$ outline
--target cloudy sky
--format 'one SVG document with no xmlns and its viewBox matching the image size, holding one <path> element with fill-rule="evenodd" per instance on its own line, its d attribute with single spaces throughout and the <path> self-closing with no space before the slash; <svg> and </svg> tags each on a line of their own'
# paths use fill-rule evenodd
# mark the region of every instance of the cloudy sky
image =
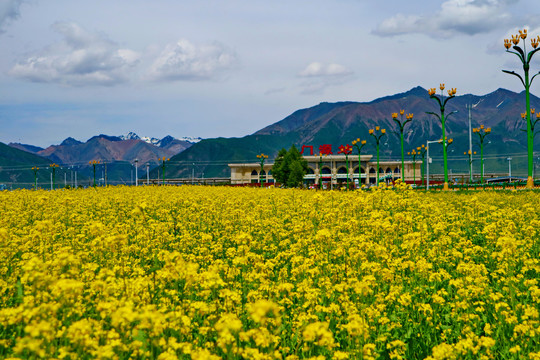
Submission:
<svg viewBox="0 0 540 360">
<path fill-rule="evenodd" d="M 418 85 L 428 89 L 442 83 L 458 89 L 458 95 L 468 93 L 483 95 L 502 87 L 515 91 L 523 90 L 518 79 L 502 73 L 501 69 L 520 70 L 518 58 L 504 52 L 503 39 L 523 28 L 529 29 L 529 35 L 540 36 L 540 7 L 537 0 L 182 0 L 0 0 L 0 142 L 19 142 L 43 146 L 59 143 L 69 135 L 83 142 L 95 134 L 122 135 L 132 130 L 142 136 L 161 136 L 240 137 L 250 134 L 287 116 L 296 110 L 327 101 L 370 101 L 379 97 L 406 91 Z M 540 56 L 536 56 L 532 71 L 540 70 Z M 532 92 L 538 94 L 540 82 L 533 84 Z"/>
</svg>

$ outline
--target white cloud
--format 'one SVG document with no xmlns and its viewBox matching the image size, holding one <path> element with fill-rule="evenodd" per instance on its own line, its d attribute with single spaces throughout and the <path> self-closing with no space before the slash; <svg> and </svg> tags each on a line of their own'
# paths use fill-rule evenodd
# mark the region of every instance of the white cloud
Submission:
<svg viewBox="0 0 540 360">
<path fill-rule="evenodd" d="M 0 33 L 2 33 L 4 28 L 9 21 L 16 19 L 19 15 L 19 8 L 23 1 L 24 0 L 2 0 L 0 3 Z"/>
<path fill-rule="evenodd" d="M 379 36 L 387 37 L 401 35 L 411 33 L 418 33 L 437 38 L 448 38 L 458 34 L 463 34 L 472 35 L 489 32 L 500 27 L 502 25 L 508 24 L 512 17 L 507 8 L 509 4 L 517 2 L 519 0 L 448 0 L 443 2 L 439 11 L 434 14 L 424 15 L 408 15 L 398 14 L 383 21 L 372 33 Z"/>
<path fill-rule="evenodd" d="M 311 62 L 305 69 L 299 73 L 299 76 L 304 77 L 338 77 L 347 76 L 352 74 L 352 72 L 342 65 L 333 63 L 325 65 L 319 62 Z"/>
<path fill-rule="evenodd" d="M 306 79 L 301 84 L 303 94 L 310 94 L 321 93 L 330 86 L 340 85 L 348 81 L 354 73 L 342 65 L 333 63 L 329 64 L 325 64 L 318 62 L 312 62 L 298 74 L 298 76 Z"/>
<path fill-rule="evenodd" d="M 175 43 L 167 45 L 151 66 L 149 75 L 151 79 L 162 81 L 171 81 L 186 80 L 190 81 L 215 79 L 237 65 L 237 57 L 233 52 L 217 42 L 212 44 L 197 46 L 184 39 L 182 39 Z"/>
<path fill-rule="evenodd" d="M 33 54 L 24 60 L 19 62 L 9 71 L 10 75 L 34 82 L 55 83 L 74 86 L 98 85 L 109 86 L 120 84 L 128 81 L 130 71 L 138 61 L 139 56 L 135 51 L 121 48 L 114 42 L 108 39 L 104 35 L 91 33 L 74 23 L 55 23 L 52 28 L 63 36 L 63 41 L 52 45 Z"/>
</svg>

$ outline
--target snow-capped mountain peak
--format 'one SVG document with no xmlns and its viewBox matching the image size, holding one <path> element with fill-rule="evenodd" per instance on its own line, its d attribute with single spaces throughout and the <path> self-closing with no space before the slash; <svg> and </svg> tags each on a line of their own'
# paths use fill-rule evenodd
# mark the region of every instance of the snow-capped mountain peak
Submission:
<svg viewBox="0 0 540 360">
<path fill-rule="evenodd" d="M 175 138 L 169 135 L 168 135 L 162 139 L 151 137 L 144 136 L 140 137 L 135 132 L 130 132 L 125 135 L 118 136 L 121 140 L 142 140 L 148 143 L 156 146 L 161 147 L 165 145 L 164 143 L 169 143 L 174 140 L 184 141 L 193 144 L 198 142 L 203 139 L 199 137 L 185 137 Z"/>
<path fill-rule="evenodd" d="M 123 140 L 137 140 L 141 139 L 137 134 L 133 132 L 130 132 L 126 135 L 122 135 L 118 137 L 122 139 Z"/>
</svg>

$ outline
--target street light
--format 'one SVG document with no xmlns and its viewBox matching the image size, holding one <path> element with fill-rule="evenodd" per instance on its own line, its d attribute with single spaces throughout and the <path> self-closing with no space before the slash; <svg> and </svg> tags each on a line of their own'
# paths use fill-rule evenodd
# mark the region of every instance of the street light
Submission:
<svg viewBox="0 0 540 360">
<path fill-rule="evenodd" d="M 400 110 L 399 112 L 401 119 L 402 120 L 398 120 L 398 113 L 392 113 L 392 118 L 398 125 L 400 134 L 401 152 L 401 160 L 402 164 L 401 179 L 403 183 L 404 181 L 404 170 L 403 172 L 404 166 L 404 128 L 406 124 L 410 122 L 413 118 L 413 114 L 412 113 L 405 115 L 406 119 L 403 123 L 403 116 L 405 112 L 404 110 Z"/>
<path fill-rule="evenodd" d="M 35 190 L 37 190 L 37 172 L 39 169 L 39 167 L 32 167 L 33 173 L 34 171 L 35 183 Z"/>
<path fill-rule="evenodd" d="M 436 95 L 436 89 L 434 88 L 429 89 L 428 94 L 429 92 L 430 97 L 438 102 L 440 109 L 440 116 L 433 112 L 428 112 L 426 113 L 434 115 L 441 121 L 442 129 L 442 139 L 446 140 L 445 127 L 445 108 L 446 104 L 449 100 L 454 98 L 457 90 L 456 88 L 451 88 L 448 92 L 448 96 L 446 100 L 443 92 L 445 88 L 445 84 L 444 83 L 440 85 L 441 94 L 439 98 Z M 448 177 L 447 154 L 447 145 L 445 140 L 443 143 L 443 150 L 444 172 L 444 190 L 448 190 Z M 456 112 L 454 111 L 447 115 L 447 117 Z"/>
<path fill-rule="evenodd" d="M 56 188 L 55 181 L 55 170 L 60 166 L 57 164 L 54 163 L 49 165 L 49 166 L 52 170 L 52 189 L 54 189 Z"/>
<path fill-rule="evenodd" d="M 359 186 L 360 188 L 361 180 L 361 152 L 362 148 L 366 145 L 367 141 L 365 140 L 360 140 L 360 138 L 356 138 L 358 139 L 352 141 L 352 145 L 357 149 L 358 153 L 358 164 L 359 182 Z"/>
<path fill-rule="evenodd" d="M 408 155 L 412 157 L 413 161 L 413 184 L 416 185 L 415 175 L 416 173 L 416 156 L 420 153 L 415 150 L 417 149 L 414 149 L 410 152 L 408 152 Z"/>
<path fill-rule="evenodd" d="M 440 143 L 443 141 L 441 140 L 438 140 L 434 141 L 427 141 L 426 150 L 427 159 L 426 174 L 427 179 L 426 186 L 426 190 L 429 190 L 429 165 L 431 161 L 431 159 L 429 156 L 429 145 L 433 143 Z"/>
<path fill-rule="evenodd" d="M 346 176 L 347 184 L 347 192 L 349 189 L 349 166 L 348 155 L 352 153 L 352 147 L 348 144 L 344 145 L 340 145 L 339 148 L 338 154 L 345 154 L 346 160 L 346 166 L 347 178 Z"/>
<path fill-rule="evenodd" d="M 533 153 L 534 125 L 531 120 L 530 101 L 530 87 L 534 79 L 540 72 L 536 73 L 529 81 L 529 76 L 530 62 L 534 54 L 539 50 L 540 36 L 531 39 L 531 46 L 535 49 L 527 53 L 525 45 L 525 40 L 527 36 L 527 31 L 525 28 L 523 31 L 519 30 L 519 34 L 515 35 L 512 35 L 512 40 L 504 39 L 504 45 L 506 49 L 506 52 L 514 54 L 519 58 L 522 63 L 524 72 L 524 79 L 518 74 L 513 71 L 501 70 L 504 72 L 518 77 L 525 88 L 526 98 L 526 108 L 527 132 L 528 164 L 528 169 L 527 188 L 534 188 L 533 171 Z M 523 41 L 523 47 L 517 46 L 522 39 Z M 516 50 L 511 52 L 510 48 Z"/>
<path fill-rule="evenodd" d="M 257 159 L 258 157 L 260 161 L 260 165 L 261 169 L 259 173 L 259 178 L 260 186 L 262 189 L 263 185 L 262 173 L 264 169 L 264 163 L 268 156 L 263 153 L 259 154 L 261 155 L 257 155 Z"/>
<path fill-rule="evenodd" d="M 320 158 L 319 161 L 319 190 L 322 190 L 322 166 L 323 162 L 322 159 L 324 154 L 325 157 L 328 155 L 325 153 L 323 154 L 322 152 L 318 154 Z"/>
<path fill-rule="evenodd" d="M 481 183 L 484 183 L 484 172 L 483 151 L 483 145 L 485 137 L 490 133 L 491 133 L 491 128 L 484 128 L 484 125 L 482 125 L 478 128 L 474 128 L 473 131 L 475 133 L 479 136 L 480 141 L 480 145 L 481 153 L 480 151 L 481 159 Z"/>
<path fill-rule="evenodd" d="M 424 183 L 425 167 L 425 156 L 427 149 L 423 144 L 419 147 L 417 147 L 417 150 L 419 154 L 420 154 L 422 158 L 421 173 L 421 184 L 423 187 Z"/>
<path fill-rule="evenodd" d="M 100 161 L 98 160 L 93 160 L 88 163 L 92 165 L 93 165 L 93 187 L 96 187 L 96 165 L 100 163 Z"/>
<path fill-rule="evenodd" d="M 377 175 L 376 182 L 377 187 L 379 184 L 379 151 L 380 139 L 386 134 L 386 130 L 384 129 L 380 129 L 380 127 L 376 125 L 375 129 L 370 129 L 369 132 L 370 135 L 373 136 L 376 142 L 377 163 L 377 168 L 376 177 Z M 380 131 L 380 135 L 376 135 L 375 131 Z"/>
<path fill-rule="evenodd" d="M 170 159 L 165 157 L 161 158 L 163 159 L 159 159 L 162 160 L 162 184 L 165 185 L 165 163 L 166 161 L 170 161 Z"/>
<path fill-rule="evenodd" d="M 473 154 L 476 155 L 476 151 L 474 152 L 471 151 L 471 150 L 467 150 L 469 151 L 464 152 L 464 155 L 468 155 L 468 163 L 469 167 L 470 179 L 469 183 L 472 183 L 473 181 L 472 167 L 473 159 Z"/>
</svg>

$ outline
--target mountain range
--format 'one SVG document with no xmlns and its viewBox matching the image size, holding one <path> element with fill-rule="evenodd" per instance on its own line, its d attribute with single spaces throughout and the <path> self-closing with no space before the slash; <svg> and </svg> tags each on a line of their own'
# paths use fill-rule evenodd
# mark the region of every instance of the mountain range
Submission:
<svg viewBox="0 0 540 360">
<path fill-rule="evenodd" d="M 84 142 L 79 141 L 71 137 L 66 138 L 60 145 L 52 145 L 44 149 L 36 146 L 17 143 L 10 143 L 9 146 L 41 156 L 51 160 L 59 164 L 86 164 L 90 161 L 97 160 L 110 163 L 122 161 L 127 162 L 133 162 L 136 158 L 141 163 L 148 163 L 154 166 L 164 157 L 168 158 L 177 154 L 191 146 L 193 144 L 201 140 L 200 138 L 191 138 L 177 139 L 171 136 L 167 136 L 162 139 L 151 138 L 147 137 L 142 138 L 130 131 L 127 135 L 117 136 L 110 136 L 102 134 L 95 136 Z"/>
<path fill-rule="evenodd" d="M 428 112 L 440 113 L 438 104 L 430 98 L 427 89 L 416 87 L 405 92 L 376 99 L 369 102 L 324 102 L 309 108 L 298 110 L 285 118 L 250 135 L 239 138 L 219 138 L 207 139 L 193 138 L 175 139 L 169 136 L 162 139 L 142 137 L 132 133 L 122 136 L 97 135 L 83 143 L 72 138 L 65 139 L 60 145 L 53 145 L 45 149 L 23 144 L 9 144 L 12 149 L 16 148 L 42 157 L 43 161 L 52 161 L 62 164 L 77 164 L 85 176 L 90 177 L 89 161 L 98 159 L 108 163 L 109 179 L 116 177 L 120 183 L 128 183 L 133 176 L 133 161 L 138 158 L 140 166 L 147 163 L 153 167 L 151 177 L 157 177 L 161 167 L 154 167 L 160 158 L 170 157 L 166 170 L 166 177 L 230 177 L 228 163 L 245 162 L 258 162 L 256 155 L 263 153 L 269 155 L 271 162 L 280 149 L 294 146 L 310 145 L 317 154 L 320 145 L 330 144 L 335 155 L 340 145 L 349 144 L 355 139 L 367 140 L 367 145 L 362 151 L 366 154 L 375 154 L 374 140 L 369 136 L 369 129 L 379 126 L 388 130 L 380 148 L 381 160 L 400 160 L 400 146 L 398 126 L 391 118 L 391 114 L 402 109 L 408 114 L 414 114 L 413 120 L 405 126 L 405 152 L 441 137 L 441 122 Z M 468 157 L 463 154 L 469 149 L 469 105 L 473 128 L 482 125 L 493 128 L 484 145 L 485 163 L 486 172 L 502 172 L 508 169 L 507 157 L 512 157 L 513 174 L 526 173 L 526 137 L 522 130 L 527 127 L 520 115 L 525 109 L 525 95 L 500 88 L 486 95 L 458 95 L 446 104 L 446 113 L 458 111 L 447 118 L 446 125 L 447 136 L 455 140 L 449 148 L 449 168 L 455 172 L 467 172 Z M 442 146 L 432 148 L 433 172 L 441 171 Z M 531 107 L 540 109 L 540 99 L 531 94 Z M 479 152 L 478 137 L 473 134 L 473 151 Z M 479 160 L 475 159 L 475 172 L 479 171 L 478 166 Z M 0 181 L 7 181 L 0 171 Z M 26 166 L 32 167 L 35 159 Z M 5 161 L 0 158 L 0 167 Z"/>
<path fill-rule="evenodd" d="M 171 136 L 167 136 L 161 139 L 145 137 L 142 138 L 130 131 L 127 135 L 118 136 L 100 135 L 95 136 L 84 142 L 68 137 L 58 145 L 54 145 L 44 148 L 26 144 L 14 143 L 9 144 L 10 151 L 4 151 L 5 163 L 13 163 L 14 159 L 27 159 L 28 163 L 19 165 L 19 169 L 24 167 L 27 171 L 37 164 L 53 162 L 61 166 L 58 170 L 58 175 L 67 182 L 67 175 L 63 175 L 69 172 L 69 178 L 73 177 L 72 171 L 77 171 L 78 178 L 81 182 L 93 178 L 93 169 L 89 162 L 95 160 L 99 160 L 101 164 L 107 164 L 107 169 L 100 168 L 100 178 L 108 178 L 110 183 L 130 183 L 133 178 L 133 163 L 137 160 L 140 167 L 146 164 L 155 167 L 163 157 L 168 158 L 186 149 L 201 140 L 200 138 L 187 138 L 177 139 Z M 33 181 L 33 174 L 21 177 L 20 171 L 0 171 L 0 182 L 15 182 L 19 183 Z M 21 154 L 33 155 L 33 157 L 23 156 Z M 0 157 L 0 165 L 5 164 Z"/>
<path fill-rule="evenodd" d="M 313 107 L 296 111 L 289 116 L 250 135 L 240 138 L 205 139 L 171 158 L 172 165 L 168 177 L 190 177 L 195 172 L 207 176 L 225 177 L 230 175 L 227 163 L 240 162 L 257 162 L 256 154 L 268 154 L 271 160 L 281 148 L 288 148 L 293 144 L 300 149 L 304 145 L 311 145 L 317 154 L 320 145 L 330 144 L 335 155 L 340 145 L 349 144 L 356 138 L 368 141 L 363 153 L 375 155 L 374 139 L 369 135 L 369 129 L 379 126 L 388 130 L 380 149 L 381 159 L 400 159 L 399 126 L 391 119 L 391 114 L 402 109 L 414 115 L 413 119 L 405 128 L 405 153 L 431 140 L 441 139 L 441 121 L 426 112 L 440 113 L 438 104 L 430 98 L 427 89 L 416 87 L 408 91 L 367 102 L 351 102 L 321 103 Z M 500 172 L 508 170 L 508 156 L 513 156 L 512 166 L 516 169 L 514 175 L 526 171 L 526 138 L 523 130 L 527 127 L 520 115 L 525 109 L 525 95 L 501 88 L 482 96 L 468 94 L 456 96 L 447 103 L 446 114 L 457 110 L 446 121 L 447 136 L 455 141 L 449 149 L 449 168 L 456 172 L 468 172 L 468 157 L 463 154 L 469 149 L 469 113 L 467 106 L 471 106 L 472 128 L 482 125 L 493 128 L 484 145 L 485 171 Z M 442 146 L 434 147 L 430 156 L 434 157 L 433 171 L 440 171 L 441 162 L 436 161 L 442 154 Z M 531 94 L 531 108 L 540 108 L 540 99 Z M 478 137 L 473 133 L 473 151 L 480 153 Z M 476 172 L 480 161 L 475 160 Z"/>
</svg>

